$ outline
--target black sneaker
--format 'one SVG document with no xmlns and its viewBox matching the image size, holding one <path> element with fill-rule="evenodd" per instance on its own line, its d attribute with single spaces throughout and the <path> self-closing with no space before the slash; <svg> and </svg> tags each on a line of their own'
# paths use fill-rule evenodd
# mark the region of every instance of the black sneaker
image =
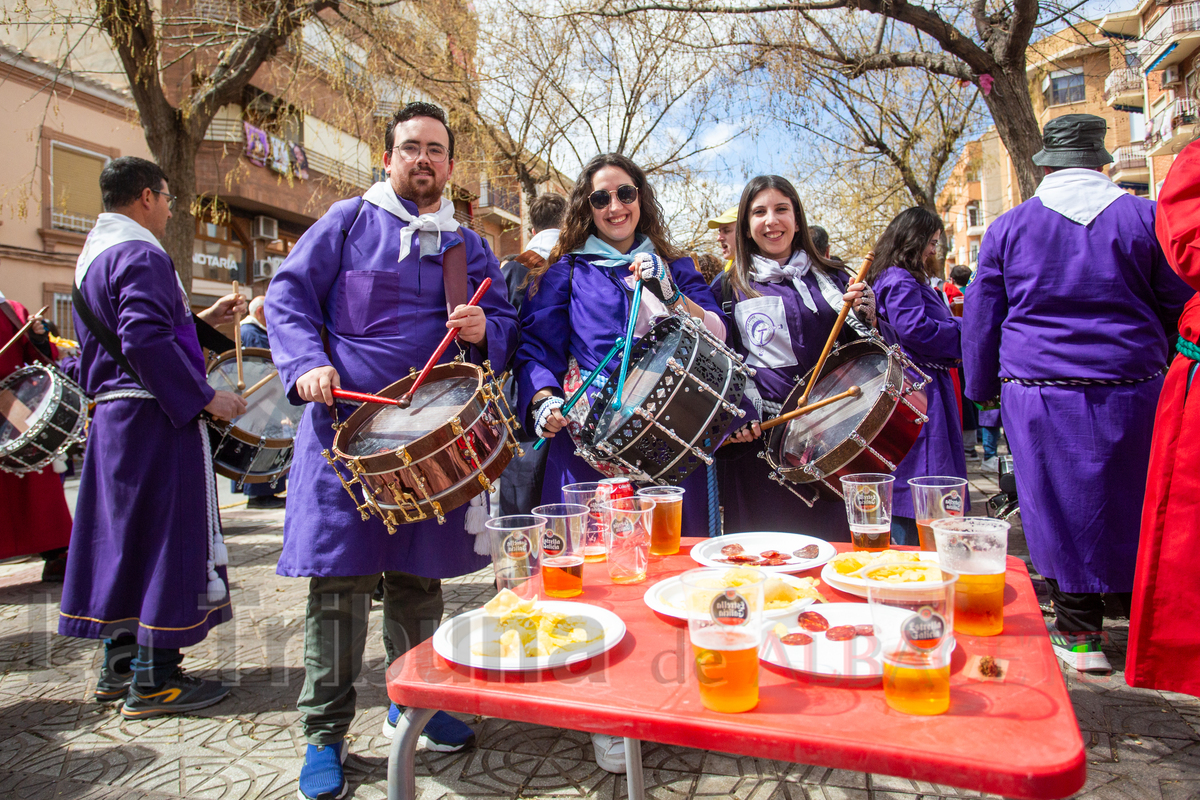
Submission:
<svg viewBox="0 0 1200 800">
<path fill-rule="evenodd" d="M 249 498 L 247 502 L 247 508 L 252 509 L 276 509 L 285 508 L 286 502 L 285 497 L 273 496 L 257 496 Z"/>
<path fill-rule="evenodd" d="M 118 701 L 125 698 L 134 674 L 132 669 L 124 673 L 120 673 L 105 664 L 94 692 L 94 699 L 101 703 L 109 703 Z"/>
<path fill-rule="evenodd" d="M 215 681 L 206 681 L 185 674 L 178 666 L 173 674 L 159 687 L 148 691 L 131 684 L 121 715 L 126 719 L 144 719 L 196 710 L 215 704 L 228 695 L 230 689 Z"/>
</svg>

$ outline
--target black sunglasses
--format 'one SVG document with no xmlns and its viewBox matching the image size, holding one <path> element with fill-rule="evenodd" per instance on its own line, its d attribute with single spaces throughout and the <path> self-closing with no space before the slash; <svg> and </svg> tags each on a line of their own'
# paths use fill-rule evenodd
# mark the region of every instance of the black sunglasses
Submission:
<svg viewBox="0 0 1200 800">
<path fill-rule="evenodd" d="M 630 205 L 636 202 L 638 197 L 638 190 L 636 186 L 625 184 L 619 186 L 616 191 L 616 197 L 623 205 Z M 611 202 L 611 193 L 607 190 L 597 190 L 590 194 L 588 198 L 591 206 L 595 209 L 600 210 L 609 206 Z"/>
</svg>

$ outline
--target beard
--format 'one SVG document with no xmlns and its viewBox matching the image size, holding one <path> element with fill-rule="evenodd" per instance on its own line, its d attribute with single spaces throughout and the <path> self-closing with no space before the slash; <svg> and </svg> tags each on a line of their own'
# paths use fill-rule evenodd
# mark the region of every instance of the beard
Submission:
<svg viewBox="0 0 1200 800">
<path fill-rule="evenodd" d="M 401 198 L 414 203 L 420 208 L 438 204 L 445 184 L 444 180 L 439 183 L 436 174 L 432 171 L 425 171 L 414 168 L 408 171 L 398 174 L 393 178 L 393 187 Z"/>
</svg>

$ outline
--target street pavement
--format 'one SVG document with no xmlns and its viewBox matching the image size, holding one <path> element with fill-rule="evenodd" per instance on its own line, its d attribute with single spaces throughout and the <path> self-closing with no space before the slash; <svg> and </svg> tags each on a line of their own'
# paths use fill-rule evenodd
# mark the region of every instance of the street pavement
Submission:
<svg viewBox="0 0 1200 800">
<path fill-rule="evenodd" d="M 233 690 L 224 702 L 190 716 L 124 722 L 115 709 L 90 700 L 101 661 L 98 643 L 56 635 L 60 586 L 40 582 L 41 562 L 31 558 L 0 563 L 0 799 L 159 800 L 168 798 L 254 800 L 294 797 L 304 749 L 295 702 L 303 680 L 303 613 L 307 582 L 274 574 L 282 540 L 283 512 L 246 510 L 221 481 L 235 618 L 187 653 L 186 667 L 195 675 L 229 681 Z M 1072 670 L 1064 673 L 1088 750 L 1088 781 L 1079 798 L 1114 800 L 1181 800 L 1200 797 L 1200 700 L 1186 696 L 1129 688 L 1123 678 L 1128 619 L 1108 620 L 1106 652 L 1116 669 L 1110 676 L 1081 678 Z M 625 798 L 626 780 L 597 768 L 586 733 L 463 715 L 478 733 L 478 746 L 459 754 L 418 753 L 418 784 L 422 800 L 449 798 Z M 918 798 L 981 797 L 980 793 L 888 777 L 648 743 L 642 746 L 648 797 L 658 798 L 738 797 L 759 800 L 914 800 Z M 374 613 L 362 678 L 357 685 L 358 707 L 346 767 L 354 799 L 385 798 L 388 745 L 380 730 L 387 706 L 379 613 Z M 447 617 L 481 605 L 493 594 L 491 575 L 486 570 L 444 583 Z M 981 474 L 975 461 L 971 474 L 974 513 L 981 513 L 983 497 L 996 491 L 994 477 Z M 1025 553 L 1019 525 L 1014 530 L 1009 552 Z"/>
</svg>

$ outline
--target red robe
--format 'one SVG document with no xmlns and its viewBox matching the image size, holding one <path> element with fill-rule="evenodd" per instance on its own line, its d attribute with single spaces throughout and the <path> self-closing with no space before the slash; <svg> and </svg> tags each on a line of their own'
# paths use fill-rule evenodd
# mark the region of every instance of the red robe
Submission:
<svg viewBox="0 0 1200 800">
<path fill-rule="evenodd" d="M 0 470 L 0 513 L 0 560 L 66 547 L 69 542 L 72 520 L 65 498 L 61 477 L 48 467 L 38 473 L 28 474 L 22 477 Z M 39 361 L 38 353 L 26 336 L 0 355 L 0 379 L 6 377 L 22 365 Z M 17 332 L 5 314 L 0 313 L 0 347 Z M 23 324 L 30 314 L 21 304 L 8 300 Z"/>
<path fill-rule="evenodd" d="M 1200 384 L 1194 380 L 1189 394 L 1187 380 L 1193 360 L 1177 354 L 1168 371 L 1157 409 L 1147 486 L 1142 516 L 1125 675 L 1129 686 L 1175 691 L 1200 696 L 1200 583 L 1197 555 L 1200 551 Z M 1178 155 L 1159 193 L 1155 231 L 1171 266 L 1191 286 L 1200 290 L 1200 143 L 1192 143 Z M 1179 323 L 1180 336 L 1193 343 L 1200 341 L 1200 294 L 1188 302 Z"/>
</svg>

